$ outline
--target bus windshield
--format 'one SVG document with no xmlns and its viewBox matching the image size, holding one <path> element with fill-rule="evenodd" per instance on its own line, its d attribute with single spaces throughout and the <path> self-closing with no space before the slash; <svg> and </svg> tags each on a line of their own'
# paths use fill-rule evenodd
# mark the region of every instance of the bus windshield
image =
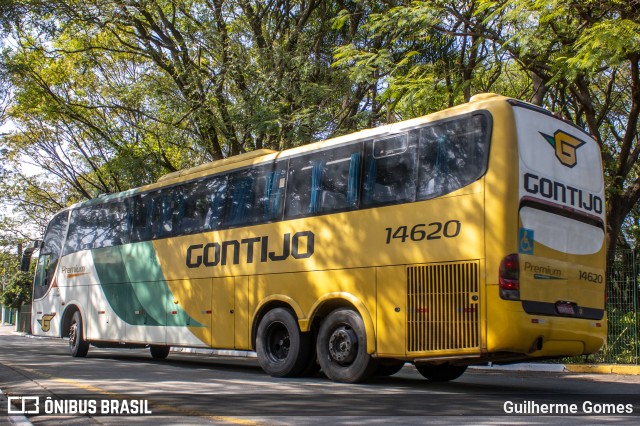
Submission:
<svg viewBox="0 0 640 426">
<path fill-rule="evenodd" d="M 58 262 L 62 249 L 63 240 L 67 229 L 67 223 L 68 211 L 64 211 L 53 218 L 48 227 L 45 234 L 38 258 L 37 271 L 34 283 L 34 299 L 38 299 L 43 297 L 50 287 L 53 281 Z"/>
</svg>

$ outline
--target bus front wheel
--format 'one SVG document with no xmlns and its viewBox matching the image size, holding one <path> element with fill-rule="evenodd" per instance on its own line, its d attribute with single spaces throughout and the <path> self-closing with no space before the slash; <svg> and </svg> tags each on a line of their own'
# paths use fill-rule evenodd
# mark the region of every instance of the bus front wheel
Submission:
<svg viewBox="0 0 640 426">
<path fill-rule="evenodd" d="M 79 311 L 76 311 L 73 315 L 70 325 L 69 332 L 69 348 L 70 352 L 73 357 L 84 357 L 87 355 L 89 348 L 89 343 L 84 339 L 82 317 Z"/>
<path fill-rule="evenodd" d="M 434 365 L 428 364 L 415 364 L 416 368 L 421 375 L 430 381 L 437 382 L 445 382 L 457 379 L 467 370 L 467 366 L 457 366 L 449 364 Z"/>
<path fill-rule="evenodd" d="M 318 360 L 322 370 L 329 379 L 339 382 L 354 383 L 364 380 L 373 374 L 378 364 L 378 360 L 371 357 L 367 352 L 366 333 L 363 321 L 360 315 L 353 310 L 342 308 L 332 311 L 321 324 L 317 340 L 317 346 Z"/>
<path fill-rule="evenodd" d="M 309 368 L 311 354 L 309 333 L 301 333 L 297 320 L 290 310 L 283 308 L 275 308 L 267 313 L 262 319 L 259 324 L 256 337 L 256 351 L 259 364 L 266 373 L 274 377 L 294 377 L 302 374 Z"/>
</svg>

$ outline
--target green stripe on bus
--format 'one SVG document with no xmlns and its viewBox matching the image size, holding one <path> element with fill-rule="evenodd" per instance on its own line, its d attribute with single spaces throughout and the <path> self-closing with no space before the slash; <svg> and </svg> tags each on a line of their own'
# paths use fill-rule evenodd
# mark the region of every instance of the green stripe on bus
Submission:
<svg viewBox="0 0 640 426">
<path fill-rule="evenodd" d="M 173 303 L 174 298 L 165 280 L 153 246 L 152 242 L 143 242 L 129 245 L 92 250 L 93 261 L 100 281 L 101 287 L 109 304 L 118 317 L 130 325 L 165 326 L 203 326 L 185 312 L 183 308 Z"/>
</svg>

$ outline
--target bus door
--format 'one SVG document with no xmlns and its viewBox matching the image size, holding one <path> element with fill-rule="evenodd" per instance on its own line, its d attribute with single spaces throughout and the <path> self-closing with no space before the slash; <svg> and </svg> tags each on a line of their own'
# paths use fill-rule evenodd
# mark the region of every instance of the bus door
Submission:
<svg viewBox="0 0 640 426">
<path fill-rule="evenodd" d="M 34 306 L 32 330 L 35 334 L 50 333 L 54 335 L 59 334 L 59 330 L 56 326 L 60 321 L 51 321 L 56 315 L 59 308 L 56 304 L 60 302 L 60 298 L 44 297 L 52 292 L 51 287 L 56 285 L 55 275 L 58 269 L 58 263 L 61 253 L 63 239 L 67 228 L 67 223 L 68 211 L 64 211 L 52 219 L 45 234 L 38 258 L 33 291 L 33 308 Z M 58 291 L 57 287 L 54 291 Z"/>
</svg>

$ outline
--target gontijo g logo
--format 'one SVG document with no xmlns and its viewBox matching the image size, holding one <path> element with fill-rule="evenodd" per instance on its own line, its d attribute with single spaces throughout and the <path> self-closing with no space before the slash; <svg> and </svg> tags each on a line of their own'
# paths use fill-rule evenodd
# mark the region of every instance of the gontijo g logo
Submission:
<svg viewBox="0 0 640 426">
<path fill-rule="evenodd" d="M 46 314 L 41 317 L 43 318 L 36 321 L 40 324 L 42 331 L 47 332 L 50 330 L 50 326 L 51 320 L 55 317 L 56 313 L 51 313 L 53 314 Z"/>
<path fill-rule="evenodd" d="M 586 143 L 560 130 L 557 130 L 553 136 L 548 135 L 541 132 L 540 133 L 544 138 L 555 150 L 555 154 L 559 161 L 565 166 L 571 168 L 577 164 L 577 157 L 576 150 Z"/>
</svg>

